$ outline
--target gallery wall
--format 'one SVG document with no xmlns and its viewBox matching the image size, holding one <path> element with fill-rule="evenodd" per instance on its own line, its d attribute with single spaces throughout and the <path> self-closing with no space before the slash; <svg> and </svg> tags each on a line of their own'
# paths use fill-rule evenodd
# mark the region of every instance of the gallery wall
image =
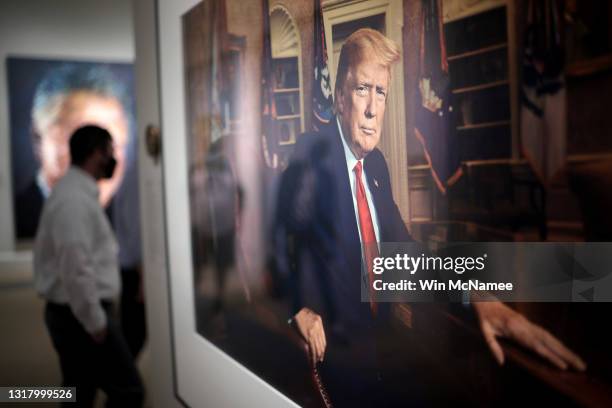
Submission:
<svg viewBox="0 0 612 408">
<path fill-rule="evenodd" d="M 12 200 L 10 145 L 10 131 L 6 68 L 6 56 L 13 56 L 121 62 L 132 62 L 134 58 L 134 49 L 132 11 L 132 2 L 124 0 L 107 0 L 102 2 L 91 0 L 29 0 L 25 1 L 0 1 L 0 253 L 12 252 L 15 248 Z"/>
</svg>

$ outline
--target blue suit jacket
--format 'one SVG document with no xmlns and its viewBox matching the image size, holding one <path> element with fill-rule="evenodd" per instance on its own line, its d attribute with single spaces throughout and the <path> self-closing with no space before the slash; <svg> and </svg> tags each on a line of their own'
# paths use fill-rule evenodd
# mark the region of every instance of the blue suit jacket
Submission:
<svg viewBox="0 0 612 408">
<path fill-rule="evenodd" d="M 374 323 L 368 302 L 361 302 L 361 285 L 367 283 L 367 277 L 362 271 L 362 255 L 349 178 L 343 147 L 336 119 L 332 118 L 331 123 L 319 131 L 301 135 L 287 169 L 282 177 L 278 195 L 277 214 L 277 242 L 282 243 L 278 249 L 280 269 L 288 275 L 293 298 L 292 315 L 303 307 L 309 307 L 322 316 L 326 326 L 338 324 L 350 331 L 352 336 L 361 331 L 369 331 Z M 412 241 L 393 199 L 387 164 L 380 150 L 375 149 L 365 157 L 364 166 L 378 219 L 380 242 Z"/>
</svg>

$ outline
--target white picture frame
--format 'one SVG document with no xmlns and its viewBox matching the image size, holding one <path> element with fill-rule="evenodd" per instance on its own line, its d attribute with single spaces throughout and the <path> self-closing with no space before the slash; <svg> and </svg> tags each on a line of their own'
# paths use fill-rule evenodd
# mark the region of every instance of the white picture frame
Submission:
<svg viewBox="0 0 612 408">
<path fill-rule="evenodd" d="M 196 0 L 157 0 L 159 81 L 161 101 L 161 129 L 163 137 L 163 170 L 165 218 L 166 222 L 170 314 L 175 396 L 184 404 L 190 406 L 252 406 L 255 400 L 258 406 L 275 407 L 292 407 L 298 405 L 197 333 L 195 323 L 193 276 L 189 212 L 187 138 L 185 95 L 185 71 L 183 53 L 181 16 L 201 1 Z"/>
</svg>

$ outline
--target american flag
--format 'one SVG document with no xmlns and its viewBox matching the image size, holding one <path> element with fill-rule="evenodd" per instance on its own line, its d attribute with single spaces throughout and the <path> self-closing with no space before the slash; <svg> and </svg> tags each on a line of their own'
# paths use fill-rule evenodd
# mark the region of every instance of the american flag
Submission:
<svg viewBox="0 0 612 408">
<path fill-rule="evenodd" d="M 430 167 L 436 185 L 441 192 L 445 193 L 448 187 L 454 183 L 462 174 L 456 141 L 456 135 L 454 129 L 454 114 L 451 102 L 451 92 L 442 19 L 442 7 L 441 0 L 422 0 L 422 10 L 420 31 L 419 74 L 419 91 L 417 95 L 415 118 L 415 134 L 423 147 L 425 157 Z"/>
<path fill-rule="evenodd" d="M 312 126 L 314 130 L 319 130 L 320 126 L 328 123 L 331 119 L 333 115 L 333 98 L 328 65 L 326 41 L 321 8 L 320 0 L 315 0 L 314 6 L 314 78 L 312 88 L 312 102 L 313 115 Z"/>
</svg>

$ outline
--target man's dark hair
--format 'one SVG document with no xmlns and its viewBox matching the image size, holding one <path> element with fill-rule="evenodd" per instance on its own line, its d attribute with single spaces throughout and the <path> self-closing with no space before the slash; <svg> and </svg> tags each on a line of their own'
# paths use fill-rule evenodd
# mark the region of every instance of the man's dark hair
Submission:
<svg viewBox="0 0 612 408">
<path fill-rule="evenodd" d="M 91 125 L 87 125 L 76 130 L 70 138 L 70 144 L 71 164 L 79 166 L 86 162 L 86 160 L 90 158 L 96 150 L 103 150 L 107 149 L 107 146 L 112 143 L 112 138 L 109 132 L 106 130 L 97 126 Z"/>
</svg>

